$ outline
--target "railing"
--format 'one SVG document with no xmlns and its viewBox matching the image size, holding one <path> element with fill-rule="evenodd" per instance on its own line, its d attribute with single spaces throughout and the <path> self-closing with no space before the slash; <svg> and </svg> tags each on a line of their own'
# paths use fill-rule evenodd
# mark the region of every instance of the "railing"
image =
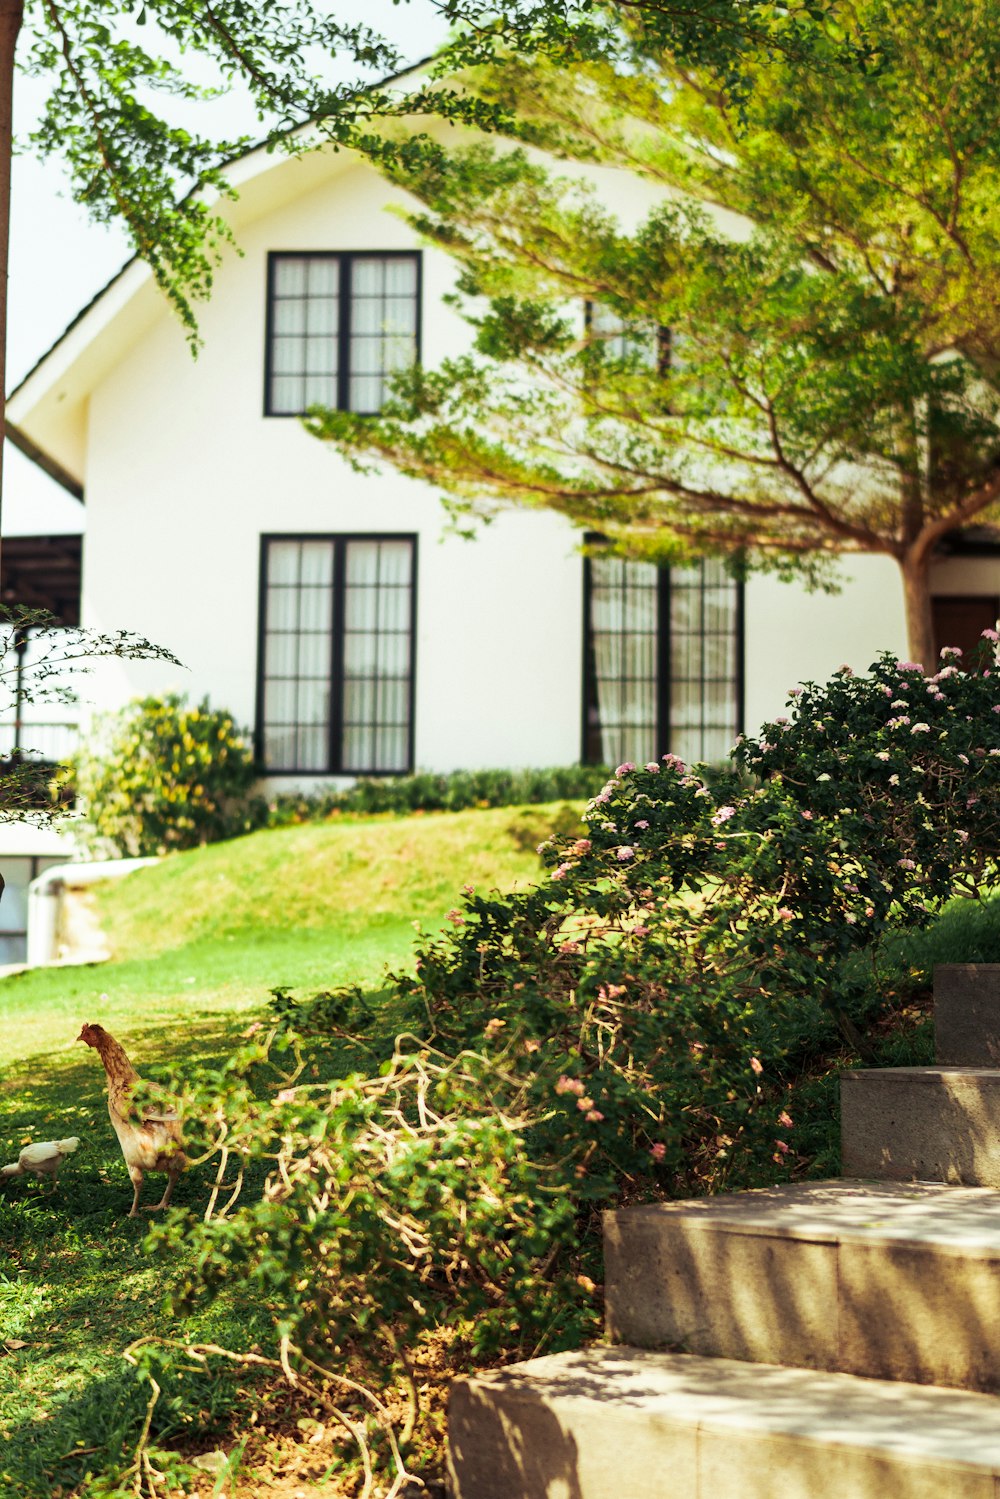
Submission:
<svg viewBox="0 0 1000 1499">
<path fill-rule="evenodd" d="M 37 760 L 54 764 L 63 762 L 75 753 L 79 739 L 79 726 L 77 722 L 57 721 L 22 722 L 20 729 L 20 750 L 24 760 Z M 8 759 L 14 751 L 18 738 L 17 728 L 12 721 L 0 722 L 0 759 Z"/>
</svg>

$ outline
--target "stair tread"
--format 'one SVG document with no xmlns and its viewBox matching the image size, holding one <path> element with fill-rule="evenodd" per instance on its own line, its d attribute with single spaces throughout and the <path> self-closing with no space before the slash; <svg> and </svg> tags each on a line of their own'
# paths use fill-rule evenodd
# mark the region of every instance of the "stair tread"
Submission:
<svg viewBox="0 0 1000 1499">
<path fill-rule="evenodd" d="M 986 1187 L 951 1186 L 937 1182 L 899 1182 L 840 1179 L 833 1181 L 796 1183 L 699 1199 L 634 1206 L 609 1214 L 611 1218 L 627 1215 L 633 1220 L 682 1220 L 689 1226 L 746 1234 L 824 1242 L 857 1241 L 917 1244 L 957 1253 L 971 1250 L 1000 1253 L 1000 1191 Z"/>
<path fill-rule="evenodd" d="M 461 1381 L 503 1399 L 523 1398 L 559 1407 L 565 1422 L 596 1416 L 598 1409 L 704 1432 L 742 1431 L 853 1449 L 1000 1477 L 1000 1397 L 946 1388 L 684 1354 L 655 1352 L 623 1346 L 598 1345 L 583 1350 L 543 1357 Z"/>
<path fill-rule="evenodd" d="M 867 1081 L 878 1078 L 901 1078 L 914 1081 L 935 1081 L 945 1077 L 954 1077 L 974 1079 L 982 1078 L 992 1081 L 1000 1079 L 1000 1068 L 984 1064 L 951 1064 L 944 1061 L 918 1066 L 875 1068 L 849 1068 L 840 1073 L 841 1081 Z"/>
</svg>

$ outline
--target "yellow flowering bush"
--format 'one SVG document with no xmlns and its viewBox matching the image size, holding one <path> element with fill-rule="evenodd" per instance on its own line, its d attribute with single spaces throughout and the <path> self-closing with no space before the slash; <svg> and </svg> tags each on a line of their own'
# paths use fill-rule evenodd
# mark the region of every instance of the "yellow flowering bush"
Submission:
<svg viewBox="0 0 1000 1499">
<path fill-rule="evenodd" d="M 257 776 L 251 744 L 227 711 L 210 707 L 207 699 L 191 707 L 181 695 L 138 698 L 118 712 L 101 716 L 76 761 L 76 788 L 93 844 L 110 847 L 126 856 L 142 856 L 199 846 L 239 835 L 260 824 L 264 810 L 263 802 L 251 794 Z"/>
</svg>

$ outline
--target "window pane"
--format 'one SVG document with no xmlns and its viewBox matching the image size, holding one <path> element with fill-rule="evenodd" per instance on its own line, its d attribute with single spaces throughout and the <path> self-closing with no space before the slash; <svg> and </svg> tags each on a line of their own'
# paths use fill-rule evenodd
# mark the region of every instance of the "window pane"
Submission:
<svg viewBox="0 0 1000 1499">
<path fill-rule="evenodd" d="M 738 588 L 717 559 L 708 559 L 692 567 L 672 570 L 671 579 L 671 667 L 670 748 L 684 759 L 718 763 L 726 758 L 738 731 Z"/>
<path fill-rule="evenodd" d="M 274 289 L 277 297 L 301 297 L 305 294 L 307 269 L 309 262 L 304 258 L 289 256 L 276 257 L 274 264 Z"/>
<path fill-rule="evenodd" d="M 338 316 L 339 304 L 334 298 L 312 298 L 307 303 L 299 304 L 303 307 L 302 326 L 301 331 L 316 334 L 332 335 L 337 332 L 339 320 Z M 279 308 L 295 304 L 278 304 Z"/>
<path fill-rule="evenodd" d="M 302 409 L 304 410 L 312 406 L 324 406 L 335 408 L 337 403 L 337 391 L 335 378 L 331 377 L 311 375 L 303 383 Z"/>
<path fill-rule="evenodd" d="M 271 384 L 270 410 L 276 414 L 295 414 L 305 409 L 304 388 L 302 378 L 284 375 L 273 377 Z"/>
<path fill-rule="evenodd" d="M 275 302 L 273 318 L 273 329 L 276 335 L 300 335 L 306 331 L 307 315 L 307 303 L 303 300 L 285 300 Z"/>
<path fill-rule="evenodd" d="M 265 765 L 271 770 L 320 770 L 328 768 L 331 687 L 333 588 L 335 544 L 333 540 L 304 539 L 268 542 L 266 562 L 267 594 L 265 612 L 263 721 L 261 726 Z"/>
<path fill-rule="evenodd" d="M 385 288 L 385 272 L 386 262 L 383 257 L 356 257 L 352 263 L 351 289 L 353 298 L 368 296 L 381 296 Z"/>
<path fill-rule="evenodd" d="M 308 291 L 311 298 L 335 298 L 339 290 L 339 257 L 334 256 L 310 257 L 306 263 L 308 267 Z"/>
<path fill-rule="evenodd" d="M 417 293 L 417 262 L 413 256 L 388 258 L 385 263 L 385 292 L 388 297 L 397 297 L 404 296 L 415 300 Z"/>
<path fill-rule="evenodd" d="M 294 584 L 298 582 L 298 573 L 301 544 L 295 541 L 273 541 L 268 544 L 268 579 L 270 584 Z"/>
<path fill-rule="evenodd" d="M 412 695 L 410 682 L 413 542 L 399 539 L 304 538 L 300 541 L 275 541 L 268 544 L 265 619 L 262 741 L 268 767 L 293 770 L 387 771 L 408 768 Z M 335 577 L 347 578 L 342 611 L 343 636 L 338 645 L 334 637 Z M 340 718 L 334 732 L 334 756 L 331 760 L 331 712 L 339 701 Z M 344 676 L 335 692 L 334 672 L 338 657 Z"/>
<path fill-rule="evenodd" d="M 379 410 L 386 396 L 384 377 L 391 372 L 409 367 L 416 359 L 416 335 L 418 324 L 417 257 L 360 257 L 354 258 L 351 268 L 351 291 L 348 402 L 351 410 L 370 413 Z"/>
<path fill-rule="evenodd" d="M 374 586 L 368 587 L 348 587 L 346 591 L 345 610 L 345 628 L 350 631 L 375 629 L 376 623 L 378 592 Z"/>
<path fill-rule="evenodd" d="M 383 397 L 383 381 L 378 377 L 365 376 L 358 378 L 352 378 L 349 383 L 350 401 L 350 409 L 359 413 L 373 413 L 381 408 Z"/>
<path fill-rule="evenodd" d="M 279 256 L 272 263 L 271 343 L 269 352 L 271 375 L 268 410 L 275 414 L 299 414 L 312 404 L 335 405 L 338 358 L 338 313 L 339 258 L 335 256 L 309 257 Z"/>
</svg>

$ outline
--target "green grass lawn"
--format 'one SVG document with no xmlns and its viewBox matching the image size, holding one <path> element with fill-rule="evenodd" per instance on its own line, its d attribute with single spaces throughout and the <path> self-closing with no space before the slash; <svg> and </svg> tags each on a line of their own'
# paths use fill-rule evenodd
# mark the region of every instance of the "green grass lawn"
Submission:
<svg viewBox="0 0 1000 1499">
<path fill-rule="evenodd" d="M 0 1494 L 6 1499 L 57 1499 L 86 1491 L 85 1475 L 113 1464 L 136 1438 L 147 1389 L 120 1357 L 130 1340 L 147 1334 L 176 1335 L 181 1329 L 162 1310 L 164 1295 L 185 1266 L 151 1258 L 144 1248 L 145 1223 L 126 1219 L 132 1191 L 106 1111 L 104 1076 L 96 1055 L 74 1041 L 84 1020 L 98 1021 L 120 1038 L 143 1075 L 187 1061 L 220 1061 L 275 985 L 307 992 L 352 980 L 376 989 L 386 968 L 410 966 L 414 921 L 439 926 L 465 882 L 504 889 L 539 878 L 535 844 L 548 833 L 558 809 L 535 807 L 336 822 L 270 831 L 168 859 L 101 890 L 97 905 L 115 954 L 112 962 L 91 967 L 40 970 L 0 980 L 4 1064 L 0 1073 L 0 1162 L 13 1161 L 25 1141 L 78 1135 L 82 1141 L 54 1190 L 22 1178 L 0 1187 Z M 237 1377 L 182 1372 L 184 1401 L 170 1404 L 183 1391 L 167 1387 L 157 1413 L 160 1443 L 196 1449 L 232 1441 L 243 1394 Z M 203 1340 L 245 1345 L 253 1339 L 254 1309 L 221 1302 L 184 1331 Z M 181 1179 L 175 1199 L 201 1211 L 206 1183 L 193 1171 Z M 148 1202 L 157 1201 L 162 1177 L 147 1184 Z"/>
</svg>

